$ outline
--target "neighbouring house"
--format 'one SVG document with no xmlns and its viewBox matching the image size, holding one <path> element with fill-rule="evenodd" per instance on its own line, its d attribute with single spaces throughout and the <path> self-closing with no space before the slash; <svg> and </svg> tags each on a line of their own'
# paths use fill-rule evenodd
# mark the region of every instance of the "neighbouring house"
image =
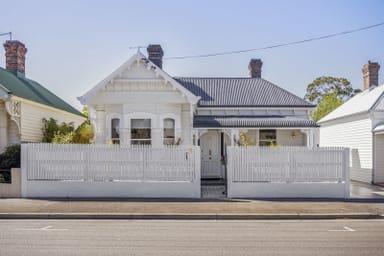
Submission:
<svg viewBox="0 0 384 256">
<path fill-rule="evenodd" d="M 321 125 L 320 132 L 320 146 L 338 146 L 350 148 L 350 175 L 351 179 L 370 183 L 377 183 L 384 182 L 384 85 L 379 85 L 379 74 L 380 64 L 373 62 L 369 62 L 363 66 L 364 91 L 353 97 L 323 118 L 317 122 Z"/>
<path fill-rule="evenodd" d="M 81 124 L 85 119 L 81 113 L 37 82 L 26 77 L 25 72 L 25 57 L 27 50 L 24 44 L 15 40 L 9 40 L 4 43 L 6 59 L 6 69 L 0 67 L 0 152 L 9 144 L 25 142 L 40 142 L 42 138 L 43 117 L 47 119 L 51 118 L 55 119 L 59 122 L 74 122 L 75 126 Z"/>
<path fill-rule="evenodd" d="M 201 145 L 201 178 L 223 178 L 225 171 L 223 166 L 226 158 L 226 145 L 287 146 L 301 146 L 314 147 L 318 146 L 318 125 L 311 120 L 311 113 L 316 107 L 297 96 L 266 80 L 261 77 L 262 60 L 253 58 L 249 64 L 250 77 L 237 78 L 227 77 L 174 77 L 163 71 L 163 51 L 160 45 L 148 45 L 148 57 L 139 51 L 102 81 L 79 98 L 81 103 L 88 106 L 90 119 L 95 129 L 95 142 L 101 144 L 142 145 L 151 145 L 155 147 L 172 144 Z"/>
</svg>

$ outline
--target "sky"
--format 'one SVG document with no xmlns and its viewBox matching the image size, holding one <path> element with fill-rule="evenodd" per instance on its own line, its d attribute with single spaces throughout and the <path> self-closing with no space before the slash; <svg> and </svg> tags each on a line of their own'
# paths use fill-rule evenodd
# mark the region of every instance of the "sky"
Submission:
<svg viewBox="0 0 384 256">
<path fill-rule="evenodd" d="M 249 77 L 248 66 L 250 58 L 259 58 L 263 60 L 262 77 L 301 97 L 305 95 L 307 85 L 320 76 L 346 77 L 354 88 L 363 88 L 361 68 L 368 60 L 378 62 L 382 67 L 379 74 L 379 83 L 384 84 L 384 26 L 343 36 L 296 45 L 264 50 L 206 58 L 173 60 L 166 57 L 193 55 L 264 47 L 282 43 L 301 40 L 349 30 L 384 22 L 384 0 L 230 0 L 196 0 L 190 1 L 164 0 L 160 1 L 150 0 L 143 1 L 119 0 L 33 0 L 22 0 L 14 1 L 0 0 L 2 12 L 0 16 L 0 33 L 12 31 L 14 40 L 22 41 L 28 49 L 26 60 L 26 77 L 37 81 L 75 107 L 81 109 L 81 105 L 76 98 L 82 95 L 111 73 L 134 54 L 137 50 L 130 47 L 152 44 L 161 44 L 164 51 L 163 69 L 172 76 L 225 77 Z M 4 48 L 0 50 L 0 66 L 5 67 Z M 9 38 L 3 35 L 0 39 L 3 44 Z M 146 55 L 146 48 L 141 50 Z"/>
</svg>

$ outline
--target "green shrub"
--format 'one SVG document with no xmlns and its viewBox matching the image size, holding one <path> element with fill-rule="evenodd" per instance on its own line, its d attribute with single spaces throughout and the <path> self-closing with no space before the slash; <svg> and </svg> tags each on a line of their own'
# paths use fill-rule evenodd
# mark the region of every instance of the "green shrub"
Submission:
<svg viewBox="0 0 384 256">
<path fill-rule="evenodd" d="M 11 183 L 11 174 L 10 169 L 13 168 L 20 168 L 20 148 L 21 148 L 19 144 L 16 144 L 8 146 L 2 154 L 0 154 L 0 183 Z"/>
<path fill-rule="evenodd" d="M 64 122 L 60 124 L 57 123 L 57 120 L 51 118 L 49 119 L 43 119 L 43 137 L 42 142 L 48 143 L 63 144 L 69 144 L 73 143 L 80 144 L 88 144 L 92 143 L 92 140 L 94 135 L 93 128 L 90 124 L 89 119 L 85 120 L 82 124 L 75 129 L 73 122 L 67 123 Z"/>
<path fill-rule="evenodd" d="M 20 154 L 21 148 L 20 144 L 16 144 L 8 146 L 2 154 L 0 154 L 0 169 L 7 169 L 16 168 L 20 168 Z"/>
</svg>

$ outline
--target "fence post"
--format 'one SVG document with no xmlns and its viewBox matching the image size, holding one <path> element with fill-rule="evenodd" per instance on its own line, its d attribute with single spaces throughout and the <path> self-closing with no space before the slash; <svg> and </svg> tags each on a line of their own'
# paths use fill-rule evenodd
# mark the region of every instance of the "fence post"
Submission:
<svg viewBox="0 0 384 256">
<path fill-rule="evenodd" d="M 201 158 L 201 150 L 199 146 L 193 146 L 194 160 L 194 178 L 193 183 L 195 183 L 197 187 L 197 193 L 198 193 L 197 197 L 201 198 Z"/>
<path fill-rule="evenodd" d="M 226 165 L 226 172 L 227 186 L 227 197 L 231 199 L 232 195 L 231 187 L 233 175 L 232 173 L 234 161 L 235 157 L 233 157 L 234 153 L 233 146 L 227 146 Z"/>
<path fill-rule="evenodd" d="M 289 165 L 289 178 L 286 183 L 290 183 L 295 182 L 296 178 L 296 171 L 294 159 L 295 159 L 294 154 L 293 148 L 289 148 L 288 151 L 289 156 L 289 160 L 290 164 Z"/>
<path fill-rule="evenodd" d="M 21 197 L 23 198 L 27 196 L 27 190 L 28 172 L 28 164 L 29 166 L 28 159 L 28 144 L 21 144 L 21 186 Z"/>
<path fill-rule="evenodd" d="M 350 196 L 350 163 L 349 156 L 350 158 L 349 148 L 345 148 L 343 151 L 343 162 L 344 160 L 343 167 L 343 176 L 345 188 L 344 191 L 344 198 L 349 198 Z"/>
</svg>

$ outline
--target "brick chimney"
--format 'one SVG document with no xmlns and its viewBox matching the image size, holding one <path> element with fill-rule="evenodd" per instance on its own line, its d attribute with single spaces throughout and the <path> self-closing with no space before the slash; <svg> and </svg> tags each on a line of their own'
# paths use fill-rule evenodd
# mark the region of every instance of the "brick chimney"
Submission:
<svg viewBox="0 0 384 256">
<path fill-rule="evenodd" d="M 368 63 L 364 65 L 362 70 L 363 74 L 364 86 L 364 91 L 372 86 L 378 86 L 379 84 L 379 73 L 380 65 L 376 62 L 372 62 L 368 61 Z"/>
<path fill-rule="evenodd" d="M 16 40 L 7 40 L 4 46 L 6 53 L 5 52 L 6 60 L 6 69 L 13 72 L 18 73 L 25 74 L 25 56 L 27 52 L 27 49 L 24 44 Z"/>
<path fill-rule="evenodd" d="M 157 44 L 152 44 L 147 47 L 148 57 L 148 59 L 160 68 L 162 69 L 162 63 L 163 53 L 164 55 L 161 45 Z"/>
<path fill-rule="evenodd" d="M 261 59 L 251 59 L 249 64 L 248 67 L 250 73 L 250 77 L 253 78 L 261 78 L 261 73 L 262 63 Z"/>
</svg>

